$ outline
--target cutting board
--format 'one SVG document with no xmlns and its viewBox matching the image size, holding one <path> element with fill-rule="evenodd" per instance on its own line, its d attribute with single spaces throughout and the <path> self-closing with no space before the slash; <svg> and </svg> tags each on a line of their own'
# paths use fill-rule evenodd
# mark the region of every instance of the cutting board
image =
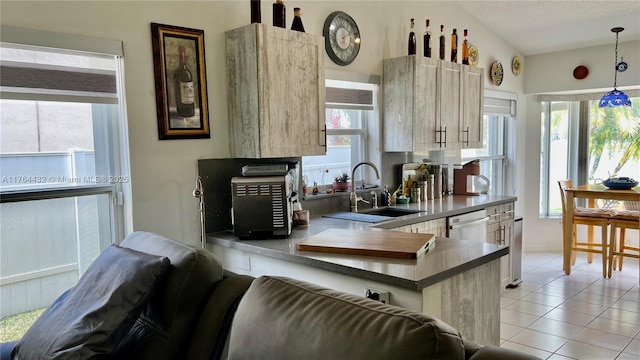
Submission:
<svg viewBox="0 0 640 360">
<path fill-rule="evenodd" d="M 435 241 L 434 234 L 407 233 L 392 231 L 377 231 L 334 229 L 328 229 L 299 242 L 296 246 L 298 250 L 305 251 L 312 251 L 359 255 L 412 259 L 416 259 L 428 251 Z"/>
</svg>

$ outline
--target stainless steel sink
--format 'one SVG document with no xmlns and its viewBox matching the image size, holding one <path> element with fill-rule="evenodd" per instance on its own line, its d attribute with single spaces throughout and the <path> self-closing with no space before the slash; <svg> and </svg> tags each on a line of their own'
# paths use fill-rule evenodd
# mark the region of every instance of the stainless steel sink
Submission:
<svg viewBox="0 0 640 360">
<path fill-rule="evenodd" d="M 397 217 L 414 214 L 420 212 L 420 210 L 415 210 L 402 208 L 386 207 L 365 210 L 358 212 L 364 214 L 375 215 L 389 217 Z"/>
<path fill-rule="evenodd" d="M 324 215 L 322 216 L 326 217 L 346 220 L 363 222 L 376 223 L 390 220 L 392 218 L 419 213 L 421 210 L 415 210 L 398 208 L 388 207 L 382 207 L 384 208 L 369 209 L 358 212 L 342 212 Z"/>
</svg>

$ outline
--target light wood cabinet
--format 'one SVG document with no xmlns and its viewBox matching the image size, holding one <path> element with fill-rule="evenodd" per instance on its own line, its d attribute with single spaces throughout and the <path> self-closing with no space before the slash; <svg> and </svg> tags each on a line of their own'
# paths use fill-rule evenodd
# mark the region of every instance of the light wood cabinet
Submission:
<svg viewBox="0 0 640 360">
<path fill-rule="evenodd" d="M 383 90 L 384 96 L 383 143 L 385 151 L 420 151 L 482 147 L 482 104 L 484 84 L 482 76 L 484 69 L 435 59 L 413 55 L 383 60 Z"/>
<path fill-rule="evenodd" d="M 390 229 L 390 230 L 403 232 L 416 233 L 426 233 L 433 234 L 438 237 L 446 237 L 446 218 L 439 218 L 441 219 L 436 219 L 402 226 Z"/>
<path fill-rule="evenodd" d="M 253 24 L 225 32 L 225 50 L 227 74 L 227 92 L 231 157 L 259 158 L 288 157 L 310 155 L 322 155 L 326 153 L 324 52 L 324 37 L 261 24 Z"/>
<path fill-rule="evenodd" d="M 515 238 L 515 228 L 514 203 L 508 203 L 506 204 L 491 206 L 486 209 L 490 219 L 487 225 L 487 242 L 500 245 L 511 246 Z M 511 254 L 502 257 L 500 261 L 501 275 L 501 288 L 503 289 L 513 281 L 512 264 L 512 258 Z"/>
</svg>

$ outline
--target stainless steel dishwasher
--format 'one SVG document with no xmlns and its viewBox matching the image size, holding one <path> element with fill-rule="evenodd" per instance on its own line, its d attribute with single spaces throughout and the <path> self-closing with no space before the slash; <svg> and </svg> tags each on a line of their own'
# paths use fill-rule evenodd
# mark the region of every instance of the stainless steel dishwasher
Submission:
<svg viewBox="0 0 640 360">
<path fill-rule="evenodd" d="M 489 217 L 486 210 L 481 210 L 454 216 L 447 217 L 447 237 L 452 238 L 459 239 L 482 242 L 487 242 L 487 224 L 489 220 Z"/>
</svg>

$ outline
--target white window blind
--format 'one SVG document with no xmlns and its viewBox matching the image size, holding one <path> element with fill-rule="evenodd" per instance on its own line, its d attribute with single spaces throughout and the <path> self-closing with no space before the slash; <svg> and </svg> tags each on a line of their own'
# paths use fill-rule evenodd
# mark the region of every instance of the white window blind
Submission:
<svg viewBox="0 0 640 360">
<path fill-rule="evenodd" d="M 62 34 L 39 30 L 2 26 L 0 32 L 0 95 L 3 99 L 101 103 L 118 104 L 118 86 L 113 57 L 122 57 L 122 41 L 98 39 L 80 35 Z"/>
</svg>

